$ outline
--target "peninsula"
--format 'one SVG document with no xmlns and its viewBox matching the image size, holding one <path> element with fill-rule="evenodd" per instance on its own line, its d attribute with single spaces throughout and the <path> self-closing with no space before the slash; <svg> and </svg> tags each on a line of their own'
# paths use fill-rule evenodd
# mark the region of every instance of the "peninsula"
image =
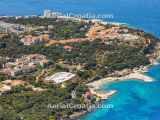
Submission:
<svg viewBox="0 0 160 120">
<path fill-rule="evenodd" d="M 127 25 L 104 23 L 100 21 L 88 20 L 60 15 L 55 14 L 50 11 L 45 11 L 43 16 L 33 16 L 5 17 L 7 16 L 0 17 L 0 119 L 5 120 L 63 120 L 72 119 L 72 116 L 76 117 L 75 113 L 86 113 L 89 108 L 78 108 L 74 106 L 78 104 L 83 105 L 88 105 L 97 104 L 102 99 L 107 99 L 119 91 L 116 90 L 105 92 L 99 90 L 102 85 L 120 80 L 131 79 L 136 79 L 143 80 L 146 82 L 152 82 L 154 79 L 144 75 L 144 72 L 157 61 L 160 55 L 160 44 L 159 39 L 150 34 L 138 29 L 129 28 Z M 48 108 L 49 105 L 57 105 L 56 108 Z M 72 105 L 69 109 L 64 106 L 69 104 Z"/>
</svg>

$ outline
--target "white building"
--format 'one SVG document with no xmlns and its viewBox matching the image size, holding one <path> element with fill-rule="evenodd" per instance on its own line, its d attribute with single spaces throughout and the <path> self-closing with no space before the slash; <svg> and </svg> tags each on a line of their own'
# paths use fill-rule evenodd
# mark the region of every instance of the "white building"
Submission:
<svg viewBox="0 0 160 120">
<path fill-rule="evenodd" d="M 44 10 L 44 17 L 47 17 L 48 18 L 52 16 L 52 11 L 50 10 Z"/>
<path fill-rule="evenodd" d="M 62 83 L 66 81 L 73 80 L 77 78 L 76 75 L 68 72 L 60 72 L 56 73 L 53 75 L 45 78 L 45 81 L 48 82 L 52 82 L 56 84 Z"/>
<path fill-rule="evenodd" d="M 44 10 L 44 15 L 43 16 L 47 18 L 57 18 L 57 17 L 62 15 L 62 13 L 58 12 L 54 12 L 50 10 Z"/>
</svg>

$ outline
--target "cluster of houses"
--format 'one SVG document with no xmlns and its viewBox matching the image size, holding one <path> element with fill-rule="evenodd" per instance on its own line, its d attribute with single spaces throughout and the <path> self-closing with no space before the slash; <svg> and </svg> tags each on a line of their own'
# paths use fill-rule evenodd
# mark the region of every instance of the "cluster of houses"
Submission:
<svg viewBox="0 0 160 120">
<path fill-rule="evenodd" d="M 44 13 L 42 17 L 47 18 L 55 18 L 64 20 L 68 21 L 72 20 L 70 21 L 84 21 L 84 20 L 77 16 L 78 17 L 74 16 L 74 18 L 72 14 L 68 14 L 64 15 L 60 12 L 56 12 L 51 10 L 44 10 Z"/>
<path fill-rule="evenodd" d="M 42 66 L 43 68 L 44 66 L 49 64 L 49 60 L 46 57 L 46 56 L 39 54 L 31 54 L 29 55 L 25 55 L 20 58 L 16 59 L 17 60 L 13 62 L 9 62 L 4 65 L 2 70 L 0 71 L 4 74 L 6 74 L 10 76 L 15 76 L 23 74 L 31 73 L 37 70 L 38 65 Z"/>
<path fill-rule="evenodd" d="M 89 38 L 93 40 L 98 38 L 99 39 L 104 40 L 106 43 L 106 41 L 116 39 L 126 41 L 130 41 L 139 39 L 139 36 L 138 35 L 134 35 L 129 33 L 128 29 L 124 28 L 123 28 L 120 26 L 113 26 L 109 28 L 105 28 L 104 26 L 97 23 L 91 27 L 89 31 L 89 32 L 85 35 Z"/>
<path fill-rule="evenodd" d="M 49 39 L 49 35 L 48 34 L 44 34 L 39 36 L 28 35 L 23 38 L 20 40 L 24 45 L 28 45 L 41 44 L 47 42 Z"/>
<path fill-rule="evenodd" d="M 24 25 L 15 24 L 9 23 L 2 21 L 0 21 L 0 31 L 4 33 L 13 33 L 18 34 L 23 33 L 27 31 L 31 31 L 32 28 L 24 26 Z"/>
<path fill-rule="evenodd" d="M 6 81 L 2 81 L 0 84 L 0 95 L 7 92 L 11 91 L 13 87 L 26 85 L 27 83 L 27 82 L 20 80 L 4 80 Z"/>
<path fill-rule="evenodd" d="M 26 89 L 27 90 L 35 92 L 43 92 L 47 90 L 48 89 L 39 88 L 41 87 L 36 87 L 31 85 L 27 82 L 23 80 L 6 80 L 1 82 L 0 83 L 0 95 L 7 93 L 13 90 L 14 87 L 24 86 Z"/>
<path fill-rule="evenodd" d="M 30 35 L 25 36 L 19 40 L 23 43 L 23 44 L 27 46 L 32 45 L 45 44 L 46 42 L 46 46 L 48 46 L 58 44 L 62 44 L 73 43 L 77 43 L 85 41 L 86 41 L 90 40 L 86 38 L 74 38 L 66 39 L 58 40 L 50 39 L 49 34 L 43 34 L 41 35 L 36 36 Z M 65 46 L 64 49 L 68 49 L 69 50 L 74 49 L 70 46 Z"/>
</svg>

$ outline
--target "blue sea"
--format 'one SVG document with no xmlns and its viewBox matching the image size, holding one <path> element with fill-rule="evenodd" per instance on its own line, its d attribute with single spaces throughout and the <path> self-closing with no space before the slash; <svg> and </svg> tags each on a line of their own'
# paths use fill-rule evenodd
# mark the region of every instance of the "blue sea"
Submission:
<svg viewBox="0 0 160 120">
<path fill-rule="evenodd" d="M 69 12 L 80 14 L 90 13 L 95 14 L 113 14 L 114 17 L 111 19 L 106 19 L 110 21 L 111 21 L 127 23 L 128 24 L 135 27 L 140 28 L 146 31 L 154 34 L 158 36 L 160 36 L 160 4 L 160 0 L 0 0 L 0 15 L 41 15 L 44 9 L 50 9 L 52 10 L 67 13 L 71 13 Z"/>
<path fill-rule="evenodd" d="M 8 15 L 12 16 L 25 15 L 41 15 L 45 9 L 49 9 L 61 12 L 65 14 L 66 13 L 83 14 L 87 13 L 96 14 L 113 14 L 113 18 L 104 19 L 107 21 L 127 23 L 130 26 L 142 29 L 147 32 L 150 32 L 160 38 L 160 0 L 0 0 L 0 15 Z M 152 67 L 147 74 L 155 79 L 155 81 L 150 83 L 146 83 L 142 81 L 138 80 L 130 80 L 118 82 L 113 83 L 108 85 L 104 85 L 103 88 L 105 90 L 110 90 L 115 89 L 119 91 L 119 92 L 108 100 L 103 102 L 106 104 L 113 104 L 114 108 L 112 109 L 98 109 L 94 112 L 90 113 L 82 118 L 80 120 L 160 120 L 160 65 Z"/>
<path fill-rule="evenodd" d="M 98 109 L 94 112 L 90 113 L 87 115 L 81 118 L 81 120 L 160 120 L 160 72 L 160 65 L 151 68 L 146 74 L 154 78 L 155 80 L 154 82 L 148 83 L 145 82 L 140 80 L 129 80 L 117 82 L 112 83 L 108 85 L 104 85 L 103 88 L 105 90 L 114 90 L 114 89 L 118 90 L 118 93 L 116 94 L 108 100 L 104 101 L 104 105 L 113 105 L 113 108 L 105 109 Z"/>
</svg>

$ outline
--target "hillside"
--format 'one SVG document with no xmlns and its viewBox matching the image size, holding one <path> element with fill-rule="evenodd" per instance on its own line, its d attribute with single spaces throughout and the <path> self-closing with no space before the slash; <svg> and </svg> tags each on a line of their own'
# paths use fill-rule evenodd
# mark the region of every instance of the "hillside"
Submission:
<svg viewBox="0 0 160 120">
<path fill-rule="evenodd" d="M 1 18 L 1 21 L 16 25 L 23 28 L 22 32 L 14 33 L 10 31 L 2 37 L 0 37 L 0 78 L 1 84 L 0 91 L 4 89 L 4 81 L 9 79 L 14 80 L 20 80 L 25 81 L 27 85 L 22 84 L 15 86 L 8 92 L 8 91 L 0 95 L 0 119 L 5 120 L 52 120 L 60 118 L 66 119 L 75 112 L 79 112 L 86 111 L 86 109 L 66 109 L 64 110 L 60 109 L 56 110 L 47 108 L 48 104 L 82 104 L 95 103 L 96 96 L 89 98 L 84 97 L 88 91 L 86 83 L 113 75 L 118 71 L 126 70 L 130 70 L 144 66 L 151 65 L 159 57 L 160 51 L 160 44 L 159 39 L 150 34 L 143 31 L 134 29 L 121 25 L 118 26 L 109 24 L 105 25 L 96 22 L 81 20 L 83 21 L 70 21 L 42 18 L 22 18 L 18 19 L 14 18 Z M 63 84 L 50 84 L 44 82 L 46 77 L 59 72 L 70 72 L 77 76 L 76 81 Z M 21 72 L 20 74 L 10 74 L 4 70 L 13 70 L 19 67 L 25 67 L 25 71 Z M 35 67 L 34 71 L 30 71 L 26 70 L 31 64 Z M 45 66 L 41 66 L 41 63 L 47 62 L 49 63 Z M 72 95 L 76 90 L 76 98 Z M 31 56 L 38 56 L 37 60 Z M 32 60 L 27 60 L 30 56 Z M 4 31 L 0 27 L 0 30 Z"/>
</svg>

